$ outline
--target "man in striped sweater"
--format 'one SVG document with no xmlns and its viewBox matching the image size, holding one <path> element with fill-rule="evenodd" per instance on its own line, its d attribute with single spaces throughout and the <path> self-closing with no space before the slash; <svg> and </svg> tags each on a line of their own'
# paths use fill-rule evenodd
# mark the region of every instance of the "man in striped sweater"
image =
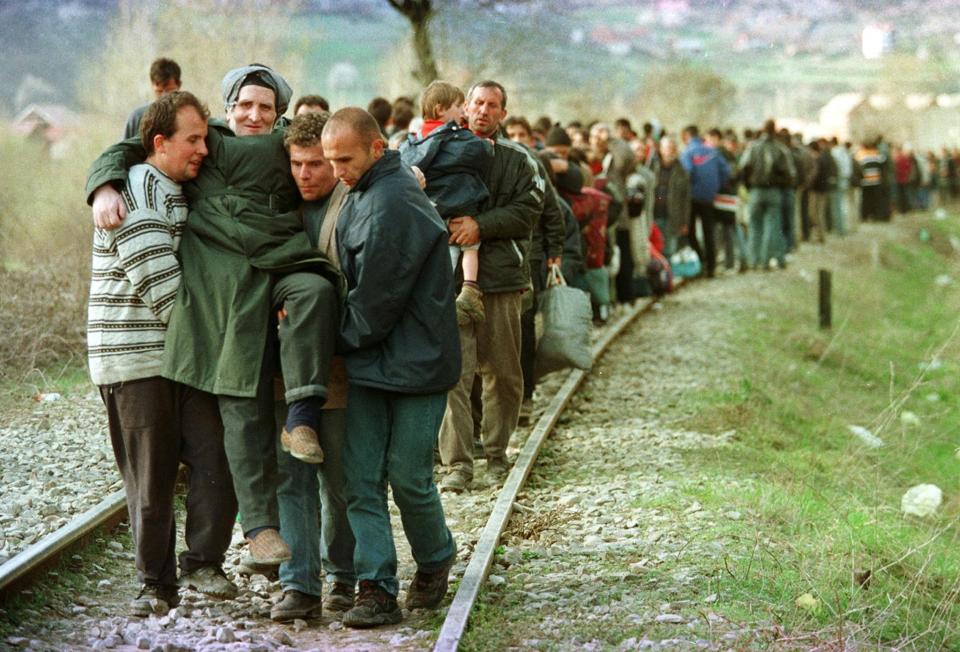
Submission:
<svg viewBox="0 0 960 652">
<path fill-rule="evenodd" d="M 186 550 L 180 555 L 180 586 L 189 586 L 216 597 L 233 597 L 237 590 L 221 569 L 230 540 L 237 505 L 223 443 L 223 429 L 215 396 L 160 377 L 166 328 L 181 281 L 177 252 L 189 209 L 179 183 L 195 178 L 206 155 L 207 110 L 191 93 L 175 92 L 157 100 L 142 117 L 141 138 L 148 154 L 145 162 L 130 169 L 123 196 L 128 217 L 116 231 L 95 230 L 88 321 L 89 367 L 106 407 L 112 445 L 125 488 L 141 589 L 130 605 L 133 616 L 165 612 L 179 603 L 175 548 L 174 490 L 180 461 L 188 467 L 190 489 L 187 498 Z"/>
</svg>

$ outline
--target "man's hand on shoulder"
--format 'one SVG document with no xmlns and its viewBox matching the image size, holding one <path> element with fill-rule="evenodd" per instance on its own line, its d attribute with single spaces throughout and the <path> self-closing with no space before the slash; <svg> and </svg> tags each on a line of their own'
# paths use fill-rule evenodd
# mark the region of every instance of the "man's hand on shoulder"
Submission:
<svg viewBox="0 0 960 652">
<path fill-rule="evenodd" d="M 92 213 L 95 226 L 100 229 L 113 230 L 120 227 L 126 215 L 126 208 L 119 192 L 109 184 L 105 184 L 94 190 L 94 199 L 92 205 Z"/>
<path fill-rule="evenodd" d="M 470 216 L 459 216 L 449 220 L 448 225 L 451 235 L 448 243 L 460 246 L 471 246 L 480 242 L 480 235 L 479 226 L 474 217 Z"/>
</svg>

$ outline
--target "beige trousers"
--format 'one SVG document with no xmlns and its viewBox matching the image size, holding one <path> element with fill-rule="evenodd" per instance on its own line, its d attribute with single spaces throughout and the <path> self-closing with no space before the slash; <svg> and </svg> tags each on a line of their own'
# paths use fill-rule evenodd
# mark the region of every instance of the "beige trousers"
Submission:
<svg viewBox="0 0 960 652">
<path fill-rule="evenodd" d="M 521 338 L 521 292 L 487 293 L 483 295 L 485 322 L 459 327 L 462 356 L 462 372 L 457 386 L 448 393 L 447 405 L 439 435 L 439 444 L 442 464 L 464 472 L 471 477 L 473 473 L 473 420 L 471 412 L 470 396 L 475 374 L 479 373 L 482 381 L 482 398 L 483 410 L 481 430 L 484 449 L 488 459 L 503 458 L 510 438 L 517 425 L 523 392 L 523 380 L 520 360 Z"/>
</svg>

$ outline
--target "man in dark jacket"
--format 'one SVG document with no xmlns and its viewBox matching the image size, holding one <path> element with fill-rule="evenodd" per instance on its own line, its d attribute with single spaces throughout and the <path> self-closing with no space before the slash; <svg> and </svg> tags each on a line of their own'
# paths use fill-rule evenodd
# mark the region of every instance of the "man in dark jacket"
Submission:
<svg viewBox="0 0 960 652">
<path fill-rule="evenodd" d="M 783 189 L 791 188 L 796 178 L 796 173 L 791 152 L 776 137 L 776 129 L 773 119 L 765 123 L 761 137 L 748 147 L 741 160 L 743 177 L 749 188 L 750 240 L 753 266 L 766 269 L 771 257 L 775 257 L 781 270 L 786 268 L 786 248 L 782 228 L 782 201 Z"/>
<path fill-rule="evenodd" d="M 446 392 L 456 384 L 461 371 L 447 229 L 408 168 L 402 165 L 397 151 L 385 150 L 376 120 L 363 109 L 352 107 L 335 112 L 323 129 L 322 148 L 339 181 L 350 188 L 336 224 L 337 251 L 348 288 L 339 338 L 349 380 L 346 439 L 343 455 L 348 501 L 347 515 L 357 542 L 354 558 L 360 589 L 356 604 L 343 618 L 345 626 L 369 627 L 400 622 L 402 615 L 396 600 L 398 590 L 396 553 L 387 505 L 386 482 L 390 484 L 418 570 L 408 590 L 406 608 L 435 608 L 446 594 L 448 573 L 457 553 L 432 476 L 433 451 L 446 404 Z"/>
<path fill-rule="evenodd" d="M 501 478 L 509 470 L 505 449 L 518 421 L 524 387 L 520 360 L 521 338 L 521 296 L 530 283 L 527 255 L 532 229 L 543 207 L 545 185 L 530 154 L 524 148 L 498 135 L 501 121 L 506 117 L 506 91 L 497 81 L 482 81 L 469 91 L 466 110 L 470 129 L 479 136 L 495 140 L 493 161 L 484 180 L 491 195 L 475 216 L 461 216 L 449 220 L 450 244 L 467 245 L 481 242 L 478 282 L 483 293 L 485 322 L 460 326 L 460 342 L 464 361 L 459 383 L 450 393 L 440 437 L 441 461 L 450 470 L 441 484 L 442 490 L 463 491 L 473 479 L 473 424 L 470 396 L 475 374 L 481 374 L 483 413 L 481 435 L 486 456 L 488 473 Z"/>
<path fill-rule="evenodd" d="M 701 258 L 707 277 L 714 277 L 716 264 L 715 221 L 714 199 L 730 175 L 729 167 L 720 153 L 703 142 L 699 135 L 698 126 L 690 125 L 683 130 L 682 135 L 686 148 L 681 157 L 681 163 L 689 175 L 691 188 L 691 209 L 688 234 L 691 245 Z M 696 229 L 696 222 L 699 218 L 701 224 L 704 238 L 704 248 L 700 247 Z"/>
</svg>

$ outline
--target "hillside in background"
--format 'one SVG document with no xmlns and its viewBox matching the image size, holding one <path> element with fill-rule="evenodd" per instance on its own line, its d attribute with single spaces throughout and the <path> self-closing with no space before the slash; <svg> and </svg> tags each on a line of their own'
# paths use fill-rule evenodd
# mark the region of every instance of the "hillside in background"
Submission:
<svg viewBox="0 0 960 652">
<path fill-rule="evenodd" d="M 812 118 L 829 97 L 845 91 L 958 92 L 960 0 L 934 2 L 826 0 L 793 3 L 764 0 L 730 0 L 725 2 L 582 0 L 499 2 L 488 0 L 434 1 L 439 8 L 431 30 L 442 74 L 458 82 L 495 75 L 511 84 L 514 106 L 528 113 L 548 112 L 562 118 L 595 113 L 600 106 L 644 118 L 644 98 L 652 92 L 644 81 L 680 62 L 726 77 L 736 88 L 736 100 L 731 109 L 731 122 L 747 124 L 771 115 Z M 382 0 L 315 0 L 299 3 L 288 47 L 303 58 L 303 92 L 321 92 L 338 104 L 365 103 L 373 96 L 417 92 L 407 64 L 408 23 Z M 0 111 L 9 116 L 32 102 L 76 103 L 78 80 L 83 80 L 108 36 L 107 27 L 118 13 L 118 0 L 22 1 L 0 0 L 0 37 L 6 57 L 0 72 Z M 864 57 L 863 29 L 873 30 L 879 58 Z M 148 89 L 145 69 L 143 87 L 131 90 L 130 108 L 144 100 Z"/>
</svg>

